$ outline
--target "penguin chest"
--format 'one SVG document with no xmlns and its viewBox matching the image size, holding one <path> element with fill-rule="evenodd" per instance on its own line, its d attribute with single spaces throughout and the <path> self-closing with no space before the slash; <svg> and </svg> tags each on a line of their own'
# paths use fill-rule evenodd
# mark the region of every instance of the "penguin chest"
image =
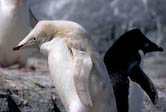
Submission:
<svg viewBox="0 0 166 112">
<path fill-rule="evenodd" d="M 64 40 L 59 39 L 59 41 L 57 38 L 56 42 L 50 43 L 48 48 L 46 49 L 49 50 L 48 59 L 49 68 L 51 76 L 52 79 L 56 88 L 58 94 L 61 100 L 65 106 L 65 107 L 69 107 L 68 106 L 74 99 L 78 99 L 78 97 L 75 90 L 73 78 L 73 60 L 69 50 Z"/>
<path fill-rule="evenodd" d="M 73 61 L 70 55 L 68 55 L 65 53 L 63 53 L 64 51 L 58 53 L 56 50 L 57 53 L 50 53 L 48 59 L 49 67 L 51 74 L 52 77 L 54 81 L 56 87 L 61 86 L 59 87 L 65 89 L 65 91 L 70 91 L 70 86 L 72 86 L 72 81 L 73 65 Z M 59 84 L 60 82 L 60 86 Z"/>
</svg>

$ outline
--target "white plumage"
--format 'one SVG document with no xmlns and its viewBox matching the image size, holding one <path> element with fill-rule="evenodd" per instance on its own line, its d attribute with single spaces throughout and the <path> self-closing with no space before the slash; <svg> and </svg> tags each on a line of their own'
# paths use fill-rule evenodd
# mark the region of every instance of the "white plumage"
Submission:
<svg viewBox="0 0 166 112">
<path fill-rule="evenodd" d="M 144 93 L 140 87 L 139 85 L 134 82 L 133 83 L 130 79 L 131 84 L 130 85 L 129 94 L 130 92 L 129 97 L 129 112 L 142 112 L 143 110 L 144 97 Z M 144 55 L 143 51 L 139 50 L 139 54 L 141 57 L 141 61 L 140 66 L 143 70 L 144 66 Z"/>
<path fill-rule="evenodd" d="M 102 60 L 99 56 L 86 31 L 83 27 L 76 23 L 68 21 L 40 21 L 36 26 L 18 45 L 18 46 L 13 49 L 17 50 L 22 47 L 27 46 L 35 47 L 40 48 L 42 53 L 48 56 L 48 61 L 50 72 L 56 88 L 58 94 L 67 111 L 70 112 L 116 112 L 116 104 L 112 86 L 107 72 Z"/>
</svg>

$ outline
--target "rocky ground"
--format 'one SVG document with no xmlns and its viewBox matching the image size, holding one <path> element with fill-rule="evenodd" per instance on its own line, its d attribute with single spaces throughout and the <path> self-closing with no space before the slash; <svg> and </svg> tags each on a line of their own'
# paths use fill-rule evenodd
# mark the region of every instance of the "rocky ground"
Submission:
<svg viewBox="0 0 166 112">
<path fill-rule="evenodd" d="M 24 69 L 20 70 L 17 65 L 7 68 L 0 69 L 0 105 L 0 112 L 58 112 L 57 110 L 56 103 L 57 103 L 62 112 L 64 112 L 64 109 L 56 94 L 56 92 L 55 88 L 52 84 L 52 82 L 48 71 L 47 62 L 45 58 L 38 56 L 40 57 L 38 57 L 34 59 L 30 59 L 30 65 L 28 66 L 32 66 L 36 68 L 32 70 Z"/>
<path fill-rule="evenodd" d="M 146 58 L 145 61 L 145 71 L 151 78 L 156 87 L 158 92 L 159 98 L 158 104 L 155 106 L 152 105 L 146 97 L 144 103 L 145 104 L 144 107 L 144 111 L 147 112 L 166 112 L 166 57 L 154 56 L 156 57 Z"/>
<path fill-rule="evenodd" d="M 39 58 L 33 58 L 29 61 L 31 66 L 33 65 L 36 68 L 33 70 L 21 70 L 17 69 L 17 66 L 13 66 L 8 68 L 0 69 L 0 112 L 58 112 L 57 109 L 56 104 L 59 106 L 57 107 L 61 109 L 61 112 L 65 112 L 65 111 L 61 103 L 56 94 L 56 92 L 55 88 L 52 83 L 48 70 L 47 63 L 46 59 L 40 56 L 37 57 Z M 151 78 L 153 81 L 157 89 L 159 96 L 159 101 L 158 103 L 155 107 L 146 96 L 144 102 L 144 112 L 166 112 L 166 84 L 165 86 L 166 80 L 166 58 L 164 57 L 158 56 L 154 56 L 154 58 L 149 57 L 145 59 L 145 66 L 144 64 L 145 71 Z"/>
</svg>

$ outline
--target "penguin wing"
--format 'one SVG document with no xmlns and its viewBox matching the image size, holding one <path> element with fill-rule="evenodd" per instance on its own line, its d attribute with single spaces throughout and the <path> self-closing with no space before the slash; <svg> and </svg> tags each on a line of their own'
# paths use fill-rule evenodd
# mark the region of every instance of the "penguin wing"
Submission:
<svg viewBox="0 0 166 112">
<path fill-rule="evenodd" d="M 74 61 L 74 67 L 73 78 L 76 91 L 82 103 L 88 106 L 92 106 L 93 105 L 92 102 L 89 89 L 89 77 L 93 64 L 93 63 L 90 56 L 84 51 L 77 50 L 72 48 L 72 50 Z"/>
<path fill-rule="evenodd" d="M 31 9 L 29 7 L 30 20 L 30 25 L 33 29 L 35 27 L 38 22 L 37 18 L 35 17 Z"/>
<path fill-rule="evenodd" d="M 145 74 L 139 66 L 136 66 L 132 68 L 130 75 L 130 79 L 140 85 L 141 87 L 147 94 L 153 103 L 154 104 L 156 104 L 158 100 L 158 95 L 155 87 L 153 83 L 149 77 Z"/>
</svg>

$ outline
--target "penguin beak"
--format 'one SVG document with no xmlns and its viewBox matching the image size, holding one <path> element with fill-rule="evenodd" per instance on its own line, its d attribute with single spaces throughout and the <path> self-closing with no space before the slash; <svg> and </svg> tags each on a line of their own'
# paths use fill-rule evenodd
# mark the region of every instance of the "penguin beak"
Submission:
<svg viewBox="0 0 166 112">
<path fill-rule="evenodd" d="M 151 52 L 160 52 L 164 51 L 164 49 L 156 44 L 152 42 L 149 42 L 149 46 L 145 47 L 143 50 L 144 54 Z"/>
<path fill-rule="evenodd" d="M 13 51 L 18 50 L 23 47 L 27 45 L 27 40 L 25 39 L 21 41 L 17 46 L 12 49 L 15 50 Z"/>
<path fill-rule="evenodd" d="M 18 46 L 17 46 L 12 49 L 14 50 L 18 50 L 22 47 L 24 46 L 22 45 Z"/>
<path fill-rule="evenodd" d="M 157 47 L 153 49 L 148 51 L 144 51 L 144 54 L 151 52 L 163 52 L 165 50 L 161 47 L 157 46 Z"/>
<path fill-rule="evenodd" d="M 161 52 L 165 50 L 161 47 L 159 47 L 158 50 L 159 51 Z"/>
</svg>

